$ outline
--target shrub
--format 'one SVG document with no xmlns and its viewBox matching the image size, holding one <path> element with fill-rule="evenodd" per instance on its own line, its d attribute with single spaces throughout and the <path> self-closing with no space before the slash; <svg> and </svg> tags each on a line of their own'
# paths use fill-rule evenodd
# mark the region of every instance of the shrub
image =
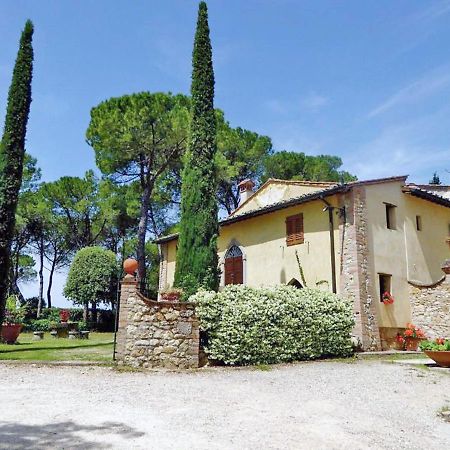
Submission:
<svg viewBox="0 0 450 450">
<path fill-rule="evenodd" d="M 27 324 L 26 331 L 43 331 L 45 332 L 50 331 L 55 328 L 58 322 L 48 319 L 39 319 L 31 321 L 28 325 Z"/>
<path fill-rule="evenodd" d="M 298 360 L 305 360 L 333 356 L 349 356 L 352 352 L 350 334 L 354 323 L 351 304 L 334 294 L 314 289 L 299 289 L 288 286 L 280 286 L 272 288 L 254 288 L 236 285 L 227 287 L 221 292 L 200 291 L 189 300 L 197 303 L 197 312 L 200 322 L 200 328 L 207 333 L 207 342 L 205 350 L 210 358 L 229 364 L 243 365 L 286 362 Z"/>
</svg>

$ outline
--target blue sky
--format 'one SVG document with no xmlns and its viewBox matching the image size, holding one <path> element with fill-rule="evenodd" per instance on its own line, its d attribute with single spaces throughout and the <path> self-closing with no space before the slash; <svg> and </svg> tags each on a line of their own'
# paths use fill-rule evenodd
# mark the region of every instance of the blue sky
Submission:
<svg viewBox="0 0 450 450">
<path fill-rule="evenodd" d="M 410 173 L 410 181 L 427 182 L 436 170 L 444 182 L 450 183 L 450 129 L 450 0 L 303 1 L 297 0 L 210 0 L 208 4 L 216 79 L 216 106 L 222 108 L 231 123 L 270 136 L 277 150 L 294 150 L 312 154 L 327 153 L 342 156 L 345 169 L 357 174 L 360 179 Z M 198 1 L 185 0 L 119 1 L 115 0 L 39 1 L 3 0 L 0 4 L 0 107 L 3 122 L 6 98 L 20 32 L 27 17 L 35 23 L 35 65 L 32 106 L 27 143 L 27 150 L 37 158 L 45 180 L 53 180 L 65 175 L 81 175 L 95 164 L 93 152 L 85 142 L 90 108 L 109 97 L 146 90 L 189 93 L 190 62 Z"/>
</svg>

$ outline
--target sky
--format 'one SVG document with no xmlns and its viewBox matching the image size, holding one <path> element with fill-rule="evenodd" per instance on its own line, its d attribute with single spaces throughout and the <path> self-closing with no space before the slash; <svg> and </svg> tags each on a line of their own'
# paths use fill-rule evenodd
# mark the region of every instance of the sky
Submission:
<svg viewBox="0 0 450 450">
<path fill-rule="evenodd" d="M 450 0 L 308 0 L 210 0 L 208 4 L 216 83 L 215 105 L 223 110 L 229 123 L 272 137 L 274 149 L 341 156 L 345 168 L 360 179 L 409 174 L 409 181 L 427 182 L 436 171 L 443 182 L 450 184 L 450 77 Z M 27 151 L 37 158 L 45 182 L 66 175 L 81 176 L 95 165 L 94 153 L 85 141 L 90 109 L 104 99 L 140 91 L 166 91 L 189 94 L 191 57 L 198 2 L 189 0 L 53 0 L 1 0 L 0 5 L 0 118 L 3 122 L 7 95 L 20 34 L 26 20 L 31 19 L 35 26 L 34 44 L 35 56 L 32 103 L 27 138 Z M 57 303 L 65 304 L 60 293 L 65 274 L 60 274 L 56 282 Z M 36 295 L 35 284 L 24 288 L 25 295 Z"/>
</svg>

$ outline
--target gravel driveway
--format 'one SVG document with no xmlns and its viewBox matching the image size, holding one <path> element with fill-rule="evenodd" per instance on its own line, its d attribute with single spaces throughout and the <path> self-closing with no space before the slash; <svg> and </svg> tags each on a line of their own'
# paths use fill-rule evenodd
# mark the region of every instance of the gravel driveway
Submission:
<svg viewBox="0 0 450 450">
<path fill-rule="evenodd" d="M 450 449 L 450 425 L 436 416 L 437 411 L 446 405 L 450 406 L 450 377 L 448 373 L 377 361 L 339 362 L 325 361 L 278 366 L 269 370 L 221 368 L 205 369 L 188 373 L 160 372 L 121 372 L 105 367 L 45 367 L 0 364 L 0 449 L 63 449 L 114 448 L 125 449 L 405 449 Z"/>
</svg>

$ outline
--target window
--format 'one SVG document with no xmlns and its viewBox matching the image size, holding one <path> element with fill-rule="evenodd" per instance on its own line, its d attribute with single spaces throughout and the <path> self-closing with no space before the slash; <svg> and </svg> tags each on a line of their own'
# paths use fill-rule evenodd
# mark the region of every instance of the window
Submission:
<svg viewBox="0 0 450 450">
<path fill-rule="evenodd" d="M 296 215 L 290 216 L 286 218 L 286 242 L 287 246 L 295 245 L 298 244 L 302 244 L 304 241 L 303 216 L 303 214 L 298 214 Z"/>
<path fill-rule="evenodd" d="M 391 289 L 391 282 L 392 276 L 388 274 L 379 274 L 379 278 L 380 298 L 380 302 L 383 302 L 383 294 L 386 292 L 392 294 Z"/>
<path fill-rule="evenodd" d="M 421 216 L 417 215 L 416 215 L 416 229 L 417 231 L 421 231 L 422 229 L 422 221 Z"/>
<path fill-rule="evenodd" d="M 396 206 L 388 203 L 385 203 L 386 217 L 386 225 L 388 229 L 395 230 L 396 228 Z"/>
</svg>

